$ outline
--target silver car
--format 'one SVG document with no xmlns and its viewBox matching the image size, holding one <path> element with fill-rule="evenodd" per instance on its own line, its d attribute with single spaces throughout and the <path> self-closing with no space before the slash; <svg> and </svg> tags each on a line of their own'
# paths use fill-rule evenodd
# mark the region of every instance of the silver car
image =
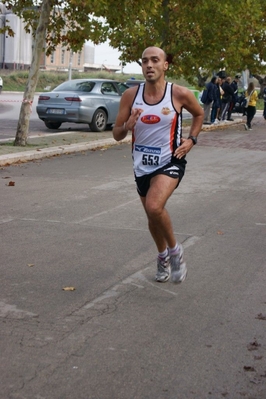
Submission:
<svg viewBox="0 0 266 399">
<path fill-rule="evenodd" d="M 75 79 L 64 82 L 50 92 L 40 94 L 36 108 L 39 118 L 44 121 L 47 128 L 52 129 L 58 129 L 63 122 L 83 123 L 87 123 L 92 131 L 97 132 L 101 132 L 110 127 L 114 124 L 118 111 L 122 93 L 129 87 L 125 84 L 117 81 L 104 79 Z"/>
</svg>

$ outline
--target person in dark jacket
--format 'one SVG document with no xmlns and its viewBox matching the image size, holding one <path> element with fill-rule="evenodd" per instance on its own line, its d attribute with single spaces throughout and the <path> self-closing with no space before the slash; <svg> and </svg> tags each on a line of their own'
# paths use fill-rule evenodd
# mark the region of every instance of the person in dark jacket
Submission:
<svg viewBox="0 0 266 399">
<path fill-rule="evenodd" d="M 214 97 L 212 105 L 211 116 L 211 124 L 217 124 L 218 122 L 218 117 L 217 119 L 218 113 L 219 108 L 220 110 L 220 103 L 221 97 L 220 92 L 220 88 L 218 80 L 220 80 L 221 79 L 216 76 L 211 81 L 215 84 Z"/>
<path fill-rule="evenodd" d="M 263 115 L 263 116 L 266 121 L 266 86 L 263 91 L 264 108 Z"/>
<path fill-rule="evenodd" d="M 205 103 L 203 104 L 204 112 L 204 119 L 203 123 L 206 124 L 210 124 L 210 117 L 211 107 L 213 102 L 215 98 L 216 89 L 216 85 L 215 82 L 217 81 L 217 77 L 215 75 L 208 84 L 206 84 L 207 95 L 207 99 Z"/>
<path fill-rule="evenodd" d="M 241 77 L 241 75 L 237 74 L 231 84 L 232 89 L 233 87 L 234 92 L 231 103 L 230 104 L 227 115 L 227 120 L 232 121 L 234 120 L 231 117 L 232 111 L 237 101 L 238 95 L 238 83 Z"/>
<path fill-rule="evenodd" d="M 222 97 L 222 105 L 221 120 L 223 121 L 227 120 L 226 117 L 230 104 L 233 98 L 234 92 L 233 88 L 231 86 L 231 78 L 229 75 L 225 80 L 222 86 L 224 93 Z"/>
</svg>

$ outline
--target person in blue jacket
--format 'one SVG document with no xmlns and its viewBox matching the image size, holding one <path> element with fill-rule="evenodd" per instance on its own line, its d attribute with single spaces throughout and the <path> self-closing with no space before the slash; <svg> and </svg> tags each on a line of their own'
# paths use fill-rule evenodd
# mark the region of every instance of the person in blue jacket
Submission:
<svg viewBox="0 0 266 399">
<path fill-rule="evenodd" d="M 206 124 L 210 124 L 210 116 L 212 104 L 216 97 L 216 95 L 217 87 L 216 89 L 217 78 L 218 77 L 214 76 L 213 77 L 209 83 L 207 85 L 206 83 L 207 96 L 206 100 L 203 105 L 204 111 L 204 119 L 203 123 Z"/>
</svg>

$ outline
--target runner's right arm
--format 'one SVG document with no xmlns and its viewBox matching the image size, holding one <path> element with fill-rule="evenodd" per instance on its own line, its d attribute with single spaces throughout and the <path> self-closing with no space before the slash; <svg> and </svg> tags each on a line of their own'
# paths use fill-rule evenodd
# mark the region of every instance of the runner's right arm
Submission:
<svg viewBox="0 0 266 399">
<path fill-rule="evenodd" d="M 124 139 L 127 135 L 128 131 L 133 129 L 139 117 L 141 110 L 139 109 L 131 109 L 132 104 L 138 87 L 133 87 L 126 90 L 123 94 L 121 98 L 119 110 L 113 130 L 113 136 L 116 141 L 120 141 Z"/>
</svg>

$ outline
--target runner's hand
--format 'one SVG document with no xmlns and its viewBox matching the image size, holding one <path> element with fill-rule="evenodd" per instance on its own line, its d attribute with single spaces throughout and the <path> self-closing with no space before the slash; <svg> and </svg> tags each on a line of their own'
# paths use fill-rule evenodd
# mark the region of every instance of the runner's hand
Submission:
<svg viewBox="0 0 266 399">
<path fill-rule="evenodd" d="M 183 158 L 191 149 L 193 146 L 194 145 L 191 139 L 189 139 L 181 138 L 181 144 L 176 150 L 174 154 L 175 157 L 179 159 Z"/>
<path fill-rule="evenodd" d="M 139 117 L 143 111 L 142 109 L 137 108 L 133 108 L 130 116 L 127 122 L 126 121 L 126 126 L 128 130 L 132 130 L 134 127 Z"/>
</svg>

